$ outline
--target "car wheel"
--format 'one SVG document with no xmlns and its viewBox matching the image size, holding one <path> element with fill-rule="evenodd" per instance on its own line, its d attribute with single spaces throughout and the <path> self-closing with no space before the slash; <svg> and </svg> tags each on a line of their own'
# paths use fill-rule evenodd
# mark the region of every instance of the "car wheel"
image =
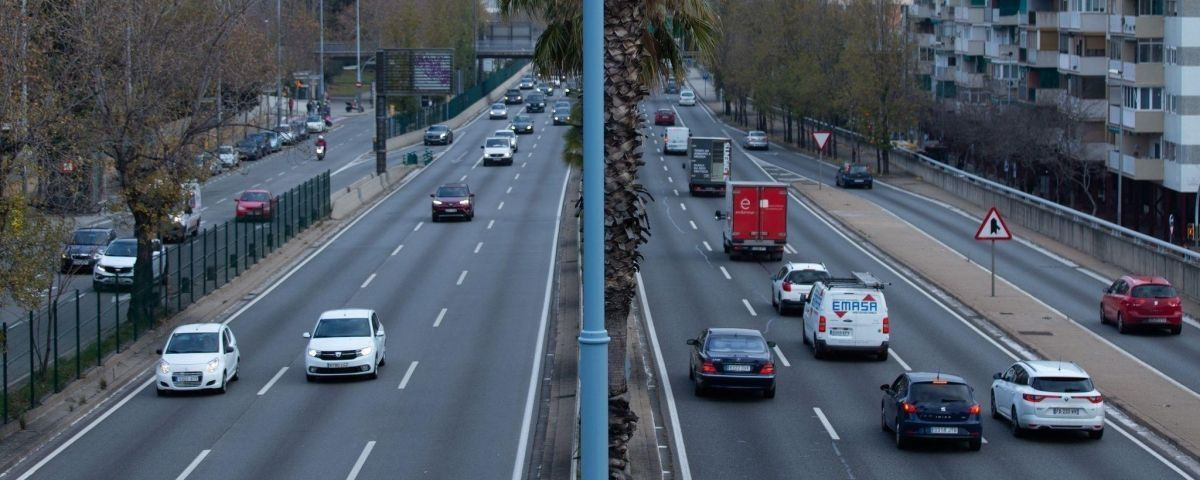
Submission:
<svg viewBox="0 0 1200 480">
<path fill-rule="evenodd" d="M 1182 325 L 1179 326 L 1171 327 L 1169 333 L 1172 335 L 1180 335 L 1182 331 Z"/>
<path fill-rule="evenodd" d="M 982 443 L 981 439 L 972 439 L 968 441 L 968 447 L 970 451 L 980 451 Z"/>
<path fill-rule="evenodd" d="M 385 366 L 386 364 L 386 355 L 384 355 L 379 361 L 378 366 Z"/>
<path fill-rule="evenodd" d="M 240 357 L 239 359 L 239 368 L 235 370 L 234 374 L 233 375 L 230 379 L 230 381 L 237 381 L 241 378 L 239 377 L 240 371 Z"/>
<path fill-rule="evenodd" d="M 889 353 L 888 349 L 884 348 L 876 354 L 875 360 L 878 361 L 885 361 L 889 358 Z"/>
<path fill-rule="evenodd" d="M 1104 310 L 1102 305 L 1101 304 L 1100 311 L 1100 321 L 1101 325 L 1108 324 L 1108 321 L 1105 315 Z"/>
<path fill-rule="evenodd" d="M 1130 327 L 1125 324 L 1123 313 L 1118 311 L 1117 322 L 1117 328 L 1118 332 L 1122 334 L 1126 334 L 1130 332 Z"/>
<path fill-rule="evenodd" d="M 993 419 L 1001 419 L 1002 417 L 996 408 L 995 397 L 994 391 L 990 393 L 990 405 L 991 415 Z"/>
<path fill-rule="evenodd" d="M 308 374 L 306 374 L 306 381 L 309 382 L 315 382 L 317 379 L 314 375 Z"/>
<path fill-rule="evenodd" d="M 227 372 L 223 372 L 222 380 L 219 386 L 215 388 L 216 393 L 221 394 L 225 394 L 227 391 L 227 384 L 228 380 L 227 376 Z"/>
<path fill-rule="evenodd" d="M 378 378 L 378 371 L 379 365 L 378 360 L 374 366 L 374 369 L 367 375 L 367 379 L 374 380 Z"/>
<path fill-rule="evenodd" d="M 164 389 L 158 388 L 156 388 L 156 392 L 157 396 L 161 397 L 165 397 L 169 395 L 169 391 Z"/>
<path fill-rule="evenodd" d="M 707 389 L 699 383 L 694 384 L 694 395 L 697 397 L 703 397 L 707 394 Z"/>
<path fill-rule="evenodd" d="M 866 189 L 873 189 L 873 182 L 867 184 Z"/>
<path fill-rule="evenodd" d="M 897 422 L 893 429 L 895 436 L 895 442 L 897 449 L 903 450 L 908 448 L 910 444 L 910 440 L 902 435 L 900 426 L 897 420 Z"/>
<path fill-rule="evenodd" d="M 771 386 L 763 391 L 763 397 L 767 399 L 771 399 L 775 398 L 776 394 L 776 389 L 775 385 L 771 385 Z"/>
<path fill-rule="evenodd" d="M 1020 426 L 1018 418 L 1015 407 L 1013 407 L 1010 414 L 1010 427 L 1013 437 L 1020 438 L 1025 435 L 1025 429 Z"/>
<path fill-rule="evenodd" d="M 439 217 L 435 214 L 432 214 L 431 217 L 431 221 L 432 223 L 436 223 L 439 221 Z"/>
<path fill-rule="evenodd" d="M 1092 430 L 1088 432 L 1088 437 L 1093 440 L 1098 440 L 1102 438 L 1103 436 L 1104 430 L 1102 429 L 1100 430 Z"/>
<path fill-rule="evenodd" d="M 823 350 L 823 346 L 820 345 L 815 337 L 815 333 L 814 331 L 811 341 L 812 350 L 814 358 L 821 359 L 825 357 L 825 353 Z"/>
<path fill-rule="evenodd" d="M 688 376 L 690 381 L 695 381 L 695 373 L 693 368 L 689 363 L 689 372 Z"/>
<path fill-rule="evenodd" d="M 886 433 L 890 431 L 889 425 L 886 420 L 884 403 L 883 405 L 882 401 L 880 409 L 881 411 L 880 416 L 881 424 L 880 422 L 881 430 Z"/>
<path fill-rule="evenodd" d="M 101 292 L 103 291 L 102 284 L 101 284 L 97 282 L 93 282 L 93 290 L 97 292 Z"/>
</svg>

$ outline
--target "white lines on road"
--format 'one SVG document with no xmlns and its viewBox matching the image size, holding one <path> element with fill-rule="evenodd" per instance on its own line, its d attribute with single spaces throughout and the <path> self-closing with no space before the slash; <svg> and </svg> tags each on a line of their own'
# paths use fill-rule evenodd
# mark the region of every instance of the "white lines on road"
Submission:
<svg viewBox="0 0 1200 480">
<path fill-rule="evenodd" d="M 486 228 L 489 230 L 493 227 L 495 220 L 490 220 Z"/>
<path fill-rule="evenodd" d="M 540 133 L 537 137 L 537 140 L 541 140 L 542 139 L 542 135 Z"/>
<path fill-rule="evenodd" d="M 369 441 L 364 448 L 347 477 L 346 480 L 355 480 L 366 461 L 377 441 Z"/>
<path fill-rule="evenodd" d="M 674 193 L 675 196 L 679 196 L 680 195 L 678 190 L 676 189 L 672 189 Z"/>
<path fill-rule="evenodd" d="M 212 450 L 206 449 L 201 451 L 195 459 L 185 468 L 175 480 L 183 480 L 187 478 L 199 465 L 204 459 Z"/>
<path fill-rule="evenodd" d="M 433 322 L 433 327 L 439 327 L 444 317 L 447 312 L 447 308 L 442 308 L 436 318 L 434 324 Z"/>
<path fill-rule="evenodd" d="M 667 178 L 669 183 L 673 183 L 673 178 L 669 176 Z"/>
<path fill-rule="evenodd" d="M 721 272 L 727 280 L 732 280 L 732 277 L 724 266 L 720 266 L 719 268 Z"/>
<path fill-rule="evenodd" d="M 514 187 L 510 186 L 506 189 L 506 194 L 511 194 L 512 188 Z"/>
<path fill-rule="evenodd" d="M 514 181 L 519 179 L 520 177 L 520 173 L 518 173 L 514 175 Z"/>
<path fill-rule="evenodd" d="M 249 188 L 256 188 L 262 185 L 262 182 L 258 182 L 260 183 L 256 183 Z"/>
<path fill-rule="evenodd" d="M 462 285 L 463 282 L 468 273 L 468 271 L 467 270 L 463 270 L 458 278 L 456 282 L 456 285 Z"/>
<path fill-rule="evenodd" d="M 228 199 L 224 198 L 222 198 L 214 203 L 214 205 L 217 204 L 219 204 L 224 202 Z"/>
<path fill-rule="evenodd" d="M 786 367 L 790 367 L 791 365 L 790 363 L 784 355 L 780 348 L 777 345 L 772 348 L 778 357 L 782 364 Z"/>
<path fill-rule="evenodd" d="M 910 366 L 892 349 L 888 348 L 889 353 L 891 358 L 895 360 L 905 371 L 910 371 L 912 370 Z"/>
<path fill-rule="evenodd" d="M 359 289 L 364 288 L 365 288 L 375 279 L 377 275 L 376 273 L 372 273 L 362 284 Z"/>
<path fill-rule="evenodd" d="M 662 167 L 664 171 L 669 171 L 668 167 L 665 165 L 662 166 Z"/>
<path fill-rule="evenodd" d="M 521 168 L 525 168 L 528 162 L 524 162 L 521 164 Z"/>
<path fill-rule="evenodd" d="M 501 201 L 498 205 L 497 210 L 502 210 L 505 202 L 503 201 Z"/>
<path fill-rule="evenodd" d="M 537 147 L 537 143 L 535 142 L 532 148 L 536 148 Z M 533 154 L 533 152 L 530 152 L 530 156 L 534 155 Z"/>
<path fill-rule="evenodd" d="M 475 164 L 473 164 L 471 168 L 474 169 L 478 167 L 482 161 L 482 157 L 476 161 Z"/>
<path fill-rule="evenodd" d="M 415 232 L 420 230 L 420 229 L 423 225 L 423 221 L 421 221 L 415 226 L 413 231 Z"/>
<path fill-rule="evenodd" d="M 753 316 L 757 316 L 756 312 L 748 301 L 747 299 L 743 298 L 741 301 L 752 317 Z"/>
<path fill-rule="evenodd" d="M 785 252 L 789 253 L 790 254 L 794 254 L 799 253 L 789 244 L 785 244 L 784 248 Z"/>
<path fill-rule="evenodd" d="M 707 250 L 711 252 L 712 251 L 713 251 L 712 247 L 706 242 L 708 241 L 702 241 L 702 243 Z"/>
<path fill-rule="evenodd" d="M 286 172 L 279 172 L 276 176 L 276 177 L 280 177 L 284 176 Z"/>
<path fill-rule="evenodd" d="M 401 244 L 394 249 L 390 255 L 390 256 L 394 256 L 398 254 L 404 247 L 404 246 L 405 245 Z"/>
<path fill-rule="evenodd" d="M 398 389 L 403 390 L 411 379 L 411 377 L 419 363 L 418 361 L 413 361 L 408 368 L 401 381 L 399 385 Z M 443 312 L 445 311 L 443 308 Z"/>
<path fill-rule="evenodd" d="M 693 220 L 689 220 L 689 223 L 692 229 L 694 230 L 698 230 L 698 227 Z"/>
<path fill-rule="evenodd" d="M 685 211 L 687 210 L 687 208 L 685 204 L 681 202 L 680 205 L 681 209 Z"/>
<path fill-rule="evenodd" d="M 681 480 L 691 480 L 691 474 L 678 413 L 670 381 L 662 381 L 661 385 L 666 399 L 668 416 L 670 423 L 674 449 L 676 456 L 679 478 Z M 669 378 L 658 339 L 655 326 L 645 291 L 644 281 L 639 272 L 635 272 L 639 299 L 644 313 L 644 319 L 648 334 L 654 353 L 655 362 L 658 368 L 659 378 L 665 379 Z"/>
<path fill-rule="evenodd" d="M 257 396 L 263 396 L 284 374 L 290 367 L 284 366 L 257 392 Z"/>
<path fill-rule="evenodd" d="M 469 176 L 465 175 L 462 175 L 464 176 L 460 177 L 459 182 L 464 182 L 467 178 Z"/>
<path fill-rule="evenodd" d="M 475 246 L 474 252 L 475 254 L 479 253 L 480 250 L 483 244 L 483 242 L 478 242 L 476 248 Z"/>
<path fill-rule="evenodd" d="M 812 407 L 817 416 L 829 435 L 833 440 L 840 440 L 840 438 L 836 432 L 833 427 L 819 407 Z"/>
</svg>

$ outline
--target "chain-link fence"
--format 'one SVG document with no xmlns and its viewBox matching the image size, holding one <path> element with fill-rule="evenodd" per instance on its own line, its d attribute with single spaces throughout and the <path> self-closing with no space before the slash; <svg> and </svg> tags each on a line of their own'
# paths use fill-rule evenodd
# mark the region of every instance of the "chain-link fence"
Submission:
<svg viewBox="0 0 1200 480">
<path fill-rule="evenodd" d="M 400 113 L 388 119 L 388 139 L 412 131 L 425 128 L 431 125 L 444 122 L 459 115 L 471 105 L 483 98 L 490 92 L 501 85 L 530 62 L 526 58 L 510 62 L 505 66 L 495 71 L 480 83 L 451 98 L 448 102 L 421 109 L 417 111 Z"/>
<path fill-rule="evenodd" d="M 203 229 L 183 242 L 171 246 L 157 259 L 164 265 L 151 284 L 126 288 L 113 287 L 87 292 L 76 290 L 50 303 L 48 308 L 39 312 L 30 311 L 26 320 L 12 324 L 0 322 L 0 413 L 5 423 L 17 418 L 51 394 L 58 392 L 89 369 L 103 365 L 105 360 L 156 326 L 159 321 L 181 311 L 211 292 L 231 281 L 304 230 L 331 214 L 330 174 L 327 170 L 271 200 L 269 209 Z M 130 312 L 131 293 L 134 288 L 142 289 L 138 293 L 151 293 L 156 305 L 152 318 L 140 318 Z M 132 276 L 131 270 L 117 276 Z"/>
</svg>

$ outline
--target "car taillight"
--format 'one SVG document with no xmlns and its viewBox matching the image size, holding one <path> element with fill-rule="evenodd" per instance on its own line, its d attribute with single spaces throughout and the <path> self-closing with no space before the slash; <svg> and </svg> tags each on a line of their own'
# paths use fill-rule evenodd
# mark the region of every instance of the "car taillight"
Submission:
<svg viewBox="0 0 1200 480">
<path fill-rule="evenodd" d="M 976 415 L 980 414 L 981 410 L 981 406 L 978 404 L 974 404 L 970 406 L 968 410 L 969 414 Z"/>
<path fill-rule="evenodd" d="M 702 365 L 702 373 L 716 373 L 716 369 L 714 364 L 710 361 L 704 361 Z"/>
<path fill-rule="evenodd" d="M 764 375 L 769 374 L 775 374 L 775 367 L 773 363 L 769 361 L 761 366 L 759 373 Z"/>
<path fill-rule="evenodd" d="M 1089 396 L 1075 397 L 1078 398 L 1082 398 L 1086 399 L 1090 402 L 1096 404 L 1102 403 L 1103 401 L 1103 396 L 1101 395 L 1097 395 L 1093 396 Z"/>
<path fill-rule="evenodd" d="M 817 331 L 820 332 L 826 332 L 826 318 L 823 316 L 819 316 L 818 324 L 818 328 Z"/>
<path fill-rule="evenodd" d="M 881 330 L 883 334 L 890 334 L 890 322 L 889 318 L 885 316 L 882 320 L 882 330 Z"/>
<path fill-rule="evenodd" d="M 1039 402 L 1045 399 L 1050 398 L 1050 396 L 1046 395 L 1027 394 L 1023 394 L 1022 397 L 1025 401 L 1032 402 Z"/>
<path fill-rule="evenodd" d="M 911 403 L 905 402 L 901 402 L 901 409 L 906 413 L 916 413 L 917 409 L 916 405 Z"/>
<path fill-rule="evenodd" d="M 782 284 L 782 290 L 786 292 L 791 292 L 792 290 L 792 285 L 790 282 L 784 281 Z"/>
</svg>

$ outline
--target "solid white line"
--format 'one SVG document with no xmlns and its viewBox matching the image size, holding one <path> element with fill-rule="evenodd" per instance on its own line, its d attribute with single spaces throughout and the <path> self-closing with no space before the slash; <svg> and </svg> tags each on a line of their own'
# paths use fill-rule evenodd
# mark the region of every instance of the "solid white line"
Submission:
<svg viewBox="0 0 1200 480">
<path fill-rule="evenodd" d="M 467 175 L 463 175 L 464 176 L 460 177 L 460 180 L 458 181 L 462 182 L 466 180 L 468 176 Z"/>
<path fill-rule="evenodd" d="M 391 256 L 394 256 L 398 254 L 404 246 L 405 245 L 401 244 L 397 246 L 391 254 Z"/>
<path fill-rule="evenodd" d="M 377 275 L 376 273 L 372 273 L 362 284 L 359 288 L 366 288 L 373 280 L 376 276 Z"/>
<path fill-rule="evenodd" d="M 349 474 L 346 478 L 346 480 L 355 480 L 376 443 L 375 441 L 368 441 L 362 452 L 358 458 Z"/>
<path fill-rule="evenodd" d="M 487 229 L 492 229 L 492 228 L 494 224 L 495 220 L 490 220 L 487 226 Z"/>
<path fill-rule="evenodd" d="M 775 353 L 779 358 L 781 362 L 786 367 L 790 367 L 791 365 L 790 363 L 784 355 L 780 348 L 777 345 L 773 347 Z"/>
<path fill-rule="evenodd" d="M 467 270 L 463 270 L 458 279 L 456 283 L 456 285 L 462 285 L 463 282 L 468 272 Z"/>
<path fill-rule="evenodd" d="M 566 191 L 570 177 L 569 170 L 563 181 L 555 221 L 553 240 L 547 268 L 547 274 L 543 307 L 540 319 L 536 344 L 533 354 L 533 365 L 531 369 L 526 402 L 521 425 L 518 447 L 512 474 L 512 480 L 524 480 L 524 468 L 531 429 L 536 395 L 541 373 L 542 359 L 544 355 L 544 348 L 553 283 L 560 226 Z"/>
<path fill-rule="evenodd" d="M 512 188 L 514 187 L 510 186 L 506 189 L 506 194 L 510 194 L 512 190 Z"/>
<path fill-rule="evenodd" d="M 649 337 L 654 351 L 654 355 L 658 370 L 660 385 L 664 392 L 667 403 L 668 416 L 670 421 L 675 450 L 677 455 L 677 464 L 680 480 L 691 480 L 690 467 L 685 448 L 681 426 L 669 376 L 668 376 L 662 352 L 659 343 L 644 287 L 644 282 L 639 271 L 634 273 L 637 280 L 638 292 L 641 302 Z M 514 480 L 520 480 L 514 477 Z"/>
<path fill-rule="evenodd" d="M 497 209 L 498 210 L 502 210 L 502 209 L 504 205 L 504 201 L 501 201 L 498 206 Z"/>
<path fill-rule="evenodd" d="M 420 229 L 423 225 L 423 221 L 420 221 L 414 228 L 413 232 L 419 231 Z"/>
<path fill-rule="evenodd" d="M 477 254 L 480 250 L 483 244 L 483 242 L 478 242 L 477 245 L 474 250 L 474 253 Z"/>
<path fill-rule="evenodd" d="M 199 465 L 203 460 L 210 452 L 210 449 L 205 449 L 200 452 L 198 456 L 194 459 L 176 479 L 177 480 L 183 480 L 187 478 Z"/>
<path fill-rule="evenodd" d="M 911 368 L 894 350 L 889 347 L 889 354 L 890 358 L 894 359 L 905 371 L 911 371 Z"/>
<path fill-rule="evenodd" d="M 447 308 L 442 308 L 436 318 L 434 324 L 433 322 L 433 327 L 439 327 L 444 317 L 447 312 Z"/>
<path fill-rule="evenodd" d="M 833 427 L 819 407 L 812 407 L 817 416 L 829 435 L 833 440 L 840 440 L 840 438 L 836 432 Z"/>
<path fill-rule="evenodd" d="M 1105 422 L 1109 428 L 1113 428 L 1145 451 L 1175 472 L 1183 478 L 1189 480 L 1195 480 L 1193 477 L 1162 456 L 1147 445 L 1119 426 L 1114 422 L 1106 418 Z"/>
<path fill-rule="evenodd" d="M 284 366 L 257 392 L 257 396 L 263 396 L 284 374 L 290 367 Z"/>
<path fill-rule="evenodd" d="M 689 219 L 689 223 L 693 230 L 698 230 L 698 228 L 694 221 L 690 220 Z"/>
<path fill-rule="evenodd" d="M 480 164 L 482 160 L 482 158 L 480 158 L 473 164 L 471 168 L 473 169 L 477 168 Z"/>
<path fill-rule="evenodd" d="M 408 368 L 401 381 L 399 385 L 398 389 L 403 390 L 406 386 L 419 363 L 418 361 L 413 361 Z M 443 308 L 443 313 L 445 311 Z"/>
<path fill-rule="evenodd" d="M 712 251 L 713 251 L 712 247 L 705 241 L 702 241 L 702 243 L 707 250 L 711 252 Z"/>
<path fill-rule="evenodd" d="M 687 208 L 685 204 L 681 202 L 680 205 L 681 209 L 686 212 Z"/>
<path fill-rule="evenodd" d="M 743 298 L 742 302 L 746 308 L 749 312 L 751 316 L 757 316 L 757 314 L 747 299 Z"/>
<path fill-rule="evenodd" d="M 287 172 L 280 172 L 275 176 L 277 177 L 281 177 Z"/>
<path fill-rule="evenodd" d="M 262 185 L 262 183 L 260 182 L 251 186 L 250 188 L 256 188 Z"/>
<path fill-rule="evenodd" d="M 727 280 L 732 280 L 731 276 L 727 270 L 724 266 L 720 266 L 719 268 L 720 270 Z"/>
<path fill-rule="evenodd" d="M 219 204 L 224 202 L 228 199 L 224 198 L 222 198 L 214 203 L 214 205 L 217 204 Z"/>
</svg>

